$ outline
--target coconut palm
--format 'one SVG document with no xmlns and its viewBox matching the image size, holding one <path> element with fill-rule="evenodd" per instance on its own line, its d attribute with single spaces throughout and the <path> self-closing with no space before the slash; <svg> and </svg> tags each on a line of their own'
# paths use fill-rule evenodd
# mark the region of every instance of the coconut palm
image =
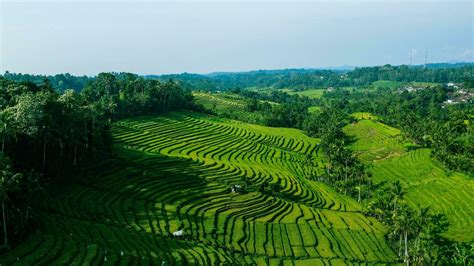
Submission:
<svg viewBox="0 0 474 266">
<path fill-rule="evenodd" d="M 4 246 L 8 246 L 8 241 L 7 212 L 7 208 L 6 204 L 9 199 L 9 193 L 19 190 L 19 184 L 22 177 L 21 173 L 15 173 L 12 169 L 10 164 L 6 158 L 3 155 L 0 159 L 2 169 L 0 169 L 0 196 L 2 208 L 2 216 L 4 239 Z"/>
</svg>

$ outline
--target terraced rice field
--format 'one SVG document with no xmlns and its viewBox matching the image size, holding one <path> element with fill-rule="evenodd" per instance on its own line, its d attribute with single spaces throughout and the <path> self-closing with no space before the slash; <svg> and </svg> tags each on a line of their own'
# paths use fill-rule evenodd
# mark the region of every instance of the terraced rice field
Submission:
<svg viewBox="0 0 474 266">
<path fill-rule="evenodd" d="M 357 112 L 350 115 L 356 119 L 361 120 L 373 120 L 375 121 L 379 119 L 377 116 L 367 112 Z M 388 128 L 386 128 L 389 132 L 390 130 L 389 135 L 391 131 L 392 132 L 394 132 L 395 134 L 399 134 L 399 131 L 396 129 L 387 127 Z"/>
<path fill-rule="evenodd" d="M 347 135 L 355 137 L 358 140 L 353 144 L 353 148 L 359 156 L 362 159 L 366 161 L 373 161 L 380 160 L 399 155 L 405 152 L 405 148 L 403 144 L 401 133 L 398 129 L 390 127 L 382 123 L 375 121 L 375 117 L 370 116 L 366 113 L 358 113 L 353 116 L 359 119 L 356 123 L 346 126 L 344 130 Z"/>
<path fill-rule="evenodd" d="M 238 119 L 238 120 L 256 123 L 263 120 L 264 115 L 258 112 L 252 112 L 248 111 L 248 99 L 238 95 L 230 93 L 213 93 L 193 92 L 193 95 L 195 98 L 196 103 L 201 104 L 207 109 L 212 111 L 219 115 L 224 115 L 233 119 Z"/>
<path fill-rule="evenodd" d="M 405 199 L 413 206 L 430 206 L 435 212 L 445 213 L 450 223 L 450 228 L 446 235 L 450 239 L 458 241 L 474 241 L 474 193 L 474 180 L 461 173 L 448 171 L 441 165 L 430 157 L 430 150 L 425 148 L 416 149 L 411 151 L 404 149 L 398 130 L 370 120 L 360 120 L 356 125 L 350 125 L 345 128 L 346 133 L 356 136 L 358 140 L 352 147 L 360 153 L 360 158 L 373 163 L 373 178 L 378 182 L 400 180 L 406 189 Z"/>
<path fill-rule="evenodd" d="M 360 212 L 360 206 L 353 200 L 337 193 L 313 179 L 324 166 L 318 148 L 318 140 L 308 137 L 298 130 L 266 127 L 191 113 L 174 113 L 160 117 L 144 117 L 117 122 L 113 128 L 115 158 L 86 170 L 83 178 L 54 193 L 55 197 L 38 199 L 41 224 L 29 239 L 6 255 L 0 257 L 1 264 L 149 264 L 246 264 L 269 265 L 337 265 L 393 262 L 397 258 L 384 239 L 384 227 L 374 219 L 363 216 Z M 272 192 L 262 184 L 279 184 L 279 191 Z M 239 184 L 245 189 L 240 193 L 232 193 L 232 185 Z M 174 238 L 173 233 L 181 230 L 184 234 Z"/>
<path fill-rule="evenodd" d="M 242 98 L 237 95 L 232 94 L 228 93 L 213 93 L 193 92 L 193 96 L 196 98 L 197 102 L 206 106 L 209 106 L 214 104 L 223 109 L 228 109 L 232 108 L 232 110 L 236 111 L 239 109 L 245 109 L 247 105 L 246 101 Z"/>
</svg>

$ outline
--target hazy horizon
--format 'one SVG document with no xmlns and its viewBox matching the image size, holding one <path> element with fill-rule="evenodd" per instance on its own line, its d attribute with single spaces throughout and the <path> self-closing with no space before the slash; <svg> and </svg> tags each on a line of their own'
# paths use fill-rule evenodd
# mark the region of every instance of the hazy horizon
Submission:
<svg viewBox="0 0 474 266">
<path fill-rule="evenodd" d="M 412 51 L 412 64 L 417 65 L 425 63 L 425 52 L 428 51 L 427 63 L 448 62 L 472 62 L 474 53 L 473 4 L 469 1 L 456 2 L 434 1 L 408 1 L 366 2 L 340 1 L 331 3 L 318 1 L 293 3 L 285 2 L 234 2 L 230 3 L 190 1 L 170 2 L 123 2 L 105 1 L 94 3 L 89 1 L 75 2 L 35 2 L 1 1 L 0 72 L 43 74 L 70 73 L 76 75 L 94 75 L 100 72 L 130 72 L 141 74 L 236 72 L 264 69 L 309 68 L 325 68 L 347 66 L 397 65 L 410 63 L 410 51 Z"/>
</svg>

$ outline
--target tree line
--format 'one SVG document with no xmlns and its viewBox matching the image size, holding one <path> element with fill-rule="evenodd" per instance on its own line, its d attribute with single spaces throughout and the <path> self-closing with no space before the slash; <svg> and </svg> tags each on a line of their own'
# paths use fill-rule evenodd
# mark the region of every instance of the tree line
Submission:
<svg viewBox="0 0 474 266">
<path fill-rule="evenodd" d="M 316 177 L 318 181 L 324 182 L 332 186 L 339 192 L 354 197 L 359 202 L 370 196 L 371 184 L 370 174 L 367 170 L 365 165 L 359 160 L 349 146 L 354 140 L 347 136 L 343 131 L 343 127 L 353 121 L 353 120 L 343 108 L 348 103 L 342 99 L 337 101 L 333 101 L 319 112 L 315 114 L 308 116 L 304 123 L 304 130 L 311 136 L 316 137 L 321 139 L 320 145 L 327 161 L 325 164 L 326 168 L 325 174 L 320 176 Z"/>
<path fill-rule="evenodd" d="M 303 128 L 305 119 L 309 116 L 308 108 L 319 104 L 319 99 L 312 99 L 305 96 L 291 95 L 285 92 L 278 90 L 272 90 L 266 93 L 259 93 L 254 91 L 241 89 L 235 89 L 231 91 L 249 99 L 247 109 L 252 112 L 261 112 L 265 118 L 260 123 L 267 126 L 276 127 L 282 127 Z M 275 104 L 270 104 L 269 102 L 277 103 Z"/>
<path fill-rule="evenodd" d="M 165 82 L 171 79 L 178 81 L 186 88 L 196 90 L 208 91 L 229 90 L 254 87 L 259 88 L 265 88 L 303 90 L 310 88 L 345 87 L 361 87 L 368 86 L 376 81 L 385 80 L 404 82 L 422 82 L 445 83 L 452 82 L 474 84 L 474 63 L 462 63 L 460 64 L 430 64 L 426 66 L 409 66 L 405 65 L 395 66 L 389 65 L 369 67 L 358 67 L 352 70 L 306 69 L 263 70 L 244 72 L 221 72 L 202 75 L 186 73 L 167 75 L 147 75 L 142 78 Z M 68 89 L 79 91 L 94 77 L 80 76 L 74 76 L 67 73 L 52 76 L 20 74 L 6 72 L 3 77 L 16 81 L 28 81 L 40 84 L 46 78 L 50 80 L 54 87 L 61 91 Z M 115 73 L 115 76 L 119 76 L 127 73 Z"/>
<path fill-rule="evenodd" d="M 242 88 L 264 88 L 301 90 L 318 88 L 337 87 L 365 87 L 371 85 L 374 81 L 385 80 L 403 82 L 421 82 L 444 83 L 453 82 L 460 83 L 473 84 L 474 80 L 473 72 L 474 66 L 471 62 L 461 64 L 432 64 L 425 66 L 409 66 L 405 65 L 397 66 L 388 65 L 369 67 L 359 67 L 352 70 L 336 70 L 302 69 L 264 70 L 246 72 L 224 73 L 213 73 L 205 75 L 193 74 L 188 73 L 158 76 L 146 76 L 146 78 L 157 79 L 173 79 L 178 80 L 190 88 L 195 90 L 210 91 L 227 91 Z"/>
<path fill-rule="evenodd" d="M 71 89 L 77 92 L 81 91 L 88 82 L 92 80 L 92 77 L 82 76 L 75 76 L 68 73 L 53 75 L 37 75 L 17 73 L 11 73 L 6 71 L 3 76 L 6 79 L 13 81 L 25 83 L 25 82 L 32 83 L 36 85 L 40 85 L 47 79 L 56 90 L 63 92 L 68 89 Z"/>
</svg>

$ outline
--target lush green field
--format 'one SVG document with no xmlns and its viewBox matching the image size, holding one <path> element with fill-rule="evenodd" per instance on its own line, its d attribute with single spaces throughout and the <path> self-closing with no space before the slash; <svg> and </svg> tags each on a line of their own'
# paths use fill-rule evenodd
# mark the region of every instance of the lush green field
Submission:
<svg viewBox="0 0 474 266">
<path fill-rule="evenodd" d="M 324 91 L 326 91 L 326 89 L 309 89 L 301 91 L 284 90 L 282 91 L 286 91 L 288 94 L 292 95 L 296 94 L 301 96 L 305 96 L 309 98 L 321 98 L 323 95 Z"/>
<path fill-rule="evenodd" d="M 194 92 L 193 95 L 195 97 L 196 103 L 201 104 L 207 109 L 212 111 L 221 116 L 225 116 L 229 118 L 236 119 L 252 123 L 256 123 L 260 122 L 264 119 L 264 115 L 259 112 L 250 112 L 247 107 L 248 105 L 248 100 L 243 97 L 236 94 L 230 93 L 212 93 Z M 277 103 L 267 102 L 271 104 L 275 104 Z"/>
<path fill-rule="evenodd" d="M 247 102 L 241 97 L 235 94 L 227 93 L 213 93 L 193 92 L 193 96 L 195 97 L 197 103 L 203 105 L 208 109 L 214 110 L 221 113 L 228 112 L 238 112 L 247 115 L 250 113 L 246 112 L 247 106 Z"/>
<path fill-rule="evenodd" d="M 353 147 L 360 155 L 362 159 L 373 163 L 373 178 L 378 182 L 400 180 L 407 191 L 405 197 L 409 204 L 415 206 L 428 206 L 437 212 L 445 213 L 450 223 L 450 229 L 445 236 L 458 241 L 474 241 L 474 184 L 474 180 L 464 174 L 448 171 L 430 157 L 430 150 L 425 148 L 415 149 L 410 149 L 410 145 L 404 144 L 400 135 L 400 131 L 396 129 L 375 121 L 362 119 L 356 124 L 346 126 L 345 131 L 350 135 L 356 136 L 357 140 Z"/>
<path fill-rule="evenodd" d="M 400 87 L 404 85 L 402 84 L 406 84 L 402 82 L 401 82 L 386 80 L 379 80 L 374 82 L 373 81 L 372 86 L 375 88 L 386 88 L 395 89 Z"/>
<path fill-rule="evenodd" d="M 369 161 L 385 159 L 385 158 L 398 155 L 404 152 L 405 148 L 403 144 L 401 134 L 399 130 L 373 120 L 362 119 L 357 122 L 346 127 L 346 133 L 356 138 L 358 140 L 352 146 L 362 159 Z M 364 113 L 358 113 L 356 117 L 368 118 L 368 116 L 364 116 Z"/>
<path fill-rule="evenodd" d="M 432 86 L 430 87 L 441 85 L 441 83 L 425 82 L 412 82 L 410 83 L 414 86 L 424 87 L 428 87 Z"/>
<path fill-rule="evenodd" d="M 378 118 L 377 116 L 367 112 L 357 112 L 352 114 L 351 115 L 351 116 L 359 120 L 364 120 L 362 119 L 369 120 L 378 120 Z M 394 133 L 398 134 L 399 132 L 398 130 L 394 130 L 397 131 Z M 388 130 L 391 131 L 393 132 L 393 130 Z"/>
<path fill-rule="evenodd" d="M 311 113 L 316 113 L 322 108 L 318 106 L 312 106 L 308 108 L 308 112 Z"/>
<path fill-rule="evenodd" d="M 323 169 L 323 161 L 318 150 L 318 139 L 308 137 L 297 129 L 271 128 L 193 113 L 173 113 L 163 117 L 144 117 L 118 121 L 113 128 L 115 158 L 89 168 L 79 180 L 54 192 L 52 197 L 38 199 L 40 221 L 39 228 L 22 244 L 0 259 L 7 264 L 95 264 L 144 264 L 161 265 L 162 261 L 173 264 L 337 265 L 393 262 L 397 257 L 384 240 L 385 229 L 379 222 L 360 213 L 360 205 L 353 200 L 337 193 L 327 186 L 314 180 L 315 175 Z M 238 184 L 245 188 L 243 193 L 233 193 L 231 186 Z M 183 237 L 172 237 L 177 230 L 183 230 Z"/>
</svg>

